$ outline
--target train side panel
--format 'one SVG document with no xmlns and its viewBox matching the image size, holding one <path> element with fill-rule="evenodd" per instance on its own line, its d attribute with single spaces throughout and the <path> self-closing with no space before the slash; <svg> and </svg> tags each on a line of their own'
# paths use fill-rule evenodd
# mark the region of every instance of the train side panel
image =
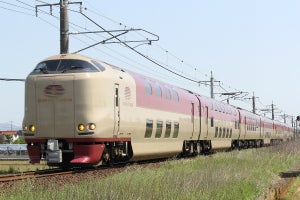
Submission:
<svg viewBox="0 0 300 200">
<path fill-rule="evenodd" d="M 213 149 L 229 149 L 232 145 L 232 141 L 238 139 L 240 133 L 238 124 L 239 118 L 237 109 L 230 105 L 211 99 L 207 97 L 199 96 L 201 103 L 201 135 L 200 140 L 207 140 L 211 141 Z"/>
<path fill-rule="evenodd" d="M 183 142 L 186 140 L 197 140 L 199 136 L 200 130 L 199 112 L 198 110 L 199 100 L 192 94 L 182 90 L 160 82 L 155 80 L 151 80 L 133 73 L 131 74 L 135 81 L 137 94 L 136 99 L 136 107 L 130 108 L 129 112 L 125 112 L 125 121 L 130 115 L 135 117 L 136 126 L 138 129 L 132 137 L 132 146 L 134 154 L 132 160 L 146 159 L 175 156 L 179 155 L 182 151 Z"/>
</svg>

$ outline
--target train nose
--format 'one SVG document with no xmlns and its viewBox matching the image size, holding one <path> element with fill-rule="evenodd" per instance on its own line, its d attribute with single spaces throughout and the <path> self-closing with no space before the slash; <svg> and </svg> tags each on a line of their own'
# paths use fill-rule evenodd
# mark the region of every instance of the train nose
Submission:
<svg viewBox="0 0 300 200">
<path fill-rule="evenodd" d="M 60 75 L 54 76 L 48 75 L 50 76 L 41 76 L 37 78 L 36 83 L 36 109 L 37 117 L 36 130 L 40 137 L 48 137 L 59 138 L 62 134 L 66 137 L 74 137 L 74 127 L 75 129 L 74 120 L 74 77 L 71 75 Z M 43 130 L 43 132 L 39 132 L 39 130 Z"/>
</svg>

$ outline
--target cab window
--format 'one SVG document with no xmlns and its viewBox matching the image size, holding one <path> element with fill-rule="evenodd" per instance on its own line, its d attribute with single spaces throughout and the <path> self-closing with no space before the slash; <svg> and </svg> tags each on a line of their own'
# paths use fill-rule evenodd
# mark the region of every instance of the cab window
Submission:
<svg viewBox="0 0 300 200">
<path fill-rule="evenodd" d="M 36 66 L 32 73 L 33 74 L 38 74 L 45 73 L 43 74 L 58 73 L 71 73 L 90 72 L 99 72 L 100 70 L 89 62 L 83 60 L 71 59 L 59 59 L 57 60 L 49 60 L 41 62 Z"/>
</svg>

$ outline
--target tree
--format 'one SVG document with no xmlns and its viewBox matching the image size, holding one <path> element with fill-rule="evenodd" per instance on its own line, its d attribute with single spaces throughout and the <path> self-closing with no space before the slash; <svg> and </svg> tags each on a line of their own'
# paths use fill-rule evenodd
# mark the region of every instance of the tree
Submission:
<svg viewBox="0 0 300 200">
<path fill-rule="evenodd" d="M 19 136 L 19 138 L 12 143 L 14 144 L 26 144 L 26 142 L 24 136 Z"/>
</svg>

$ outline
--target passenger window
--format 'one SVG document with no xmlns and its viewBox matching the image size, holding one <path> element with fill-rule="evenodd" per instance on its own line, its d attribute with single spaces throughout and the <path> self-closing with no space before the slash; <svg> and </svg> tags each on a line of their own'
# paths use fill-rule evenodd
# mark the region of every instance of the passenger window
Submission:
<svg viewBox="0 0 300 200">
<path fill-rule="evenodd" d="M 175 102 L 179 102 L 179 97 L 177 92 L 173 89 L 172 90 L 173 98 Z"/>
<path fill-rule="evenodd" d="M 174 122 L 174 129 L 173 138 L 177 138 L 179 133 L 179 123 L 178 122 Z"/>
<path fill-rule="evenodd" d="M 168 138 L 169 138 L 171 133 L 171 122 L 167 121 L 166 123 L 166 127 L 165 136 L 163 137 Z"/>
<path fill-rule="evenodd" d="M 144 80 L 145 90 L 146 88 L 146 93 L 152 95 L 152 88 L 150 84 L 147 80 L 144 79 L 143 82 Z"/>
<path fill-rule="evenodd" d="M 146 123 L 146 127 L 145 138 L 150 138 L 152 134 L 153 126 L 153 120 L 147 120 Z"/>
<path fill-rule="evenodd" d="M 162 97 L 162 92 L 160 86 L 159 87 L 158 83 L 155 83 L 156 96 L 158 97 Z"/>
<path fill-rule="evenodd" d="M 214 135 L 215 139 L 218 135 L 218 127 L 215 127 L 215 137 Z"/>
<path fill-rule="evenodd" d="M 164 86 L 163 89 L 164 87 L 164 91 L 165 93 L 166 99 L 170 100 L 171 98 L 170 90 Z"/>
<path fill-rule="evenodd" d="M 230 137 L 229 136 L 229 129 L 227 128 L 226 138 Z"/>
<path fill-rule="evenodd" d="M 219 131 L 219 138 L 221 138 L 222 134 L 222 128 L 220 128 Z"/>
<path fill-rule="evenodd" d="M 156 131 L 155 138 L 160 138 L 162 134 L 163 122 L 161 121 L 157 121 L 157 126 Z"/>
</svg>

